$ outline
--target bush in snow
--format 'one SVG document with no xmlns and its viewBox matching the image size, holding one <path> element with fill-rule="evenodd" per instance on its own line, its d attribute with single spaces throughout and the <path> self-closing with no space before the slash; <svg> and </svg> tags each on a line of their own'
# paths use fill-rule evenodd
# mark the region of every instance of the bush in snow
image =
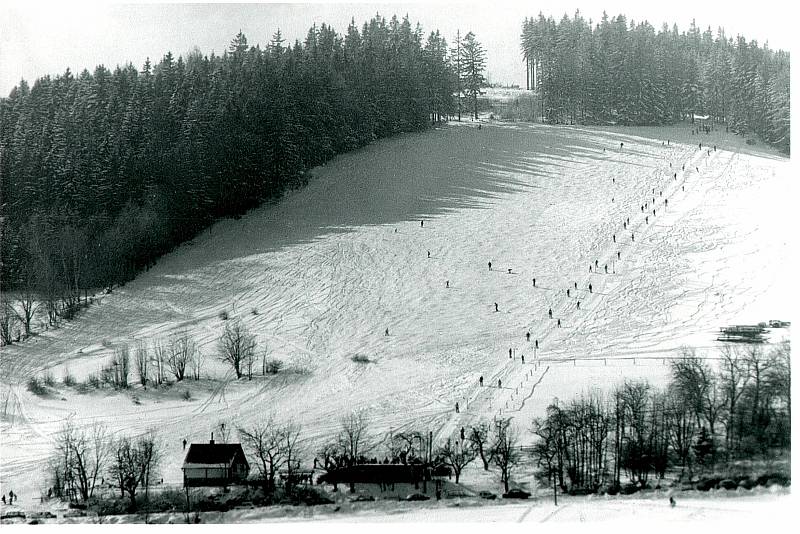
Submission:
<svg viewBox="0 0 800 534">
<path fill-rule="evenodd" d="M 66 386 L 70 387 L 75 386 L 77 382 L 75 378 L 70 372 L 68 369 L 65 369 L 62 379 L 62 383 Z"/>
<path fill-rule="evenodd" d="M 264 374 L 277 374 L 281 370 L 283 366 L 283 361 L 276 359 L 269 359 L 264 362 L 263 369 Z"/>
<path fill-rule="evenodd" d="M 27 389 L 32 393 L 39 396 L 43 396 L 48 393 L 47 389 L 43 383 L 36 377 L 30 377 L 27 383 Z"/>
<path fill-rule="evenodd" d="M 53 375 L 52 371 L 48 370 L 44 373 L 43 377 L 43 381 L 46 386 L 51 387 L 55 387 L 55 383 L 56 383 L 54 375 Z"/>
<path fill-rule="evenodd" d="M 351 360 L 356 363 L 370 363 L 371 361 L 368 356 L 359 354 L 351 356 Z"/>
</svg>

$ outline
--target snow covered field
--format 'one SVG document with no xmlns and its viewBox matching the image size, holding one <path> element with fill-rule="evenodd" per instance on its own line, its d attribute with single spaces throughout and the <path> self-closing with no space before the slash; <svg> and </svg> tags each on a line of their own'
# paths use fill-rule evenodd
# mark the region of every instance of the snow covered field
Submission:
<svg viewBox="0 0 800 534">
<path fill-rule="evenodd" d="M 379 142 L 316 169 L 309 186 L 240 219 L 223 221 L 159 261 L 155 267 L 92 306 L 78 320 L 3 350 L 1 370 L 0 490 L 19 493 L 23 507 L 37 503 L 54 435 L 69 416 L 82 425 L 101 420 L 116 432 L 137 433 L 155 427 L 164 442 L 164 483 L 181 482 L 182 440 L 206 441 L 219 421 L 244 426 L 269 414 L 301 422 L 311 458 L 318 442 L 337 433 L 339 417 L 354 409 L 368 409 L 375 435 L 404 428 L 431 430 L 441 440 L 477 420 L 512 415 L 528 442 L 530 421 L 556 396 L 562 398 L 627 377 L 644 376 L 658 383 L 668 371 L 664 359 L 685 343 L 713 355 L 718 326 L 791 318 L 789 224 L 793 210 L 789 159 L 747 146 L 732 135 L 689 136 L 689 127 L 604 130 L 578 127 L 470 123 Z M 54 397 L 38 398 L 24 389 L 27 378 L 50 369 L 59 381 L 66 368 L 80 380 L 106 364 L 115 347 L 156 340 L 180 331 L 193 335 L 206 357 L 208 380 L 181 383 L 168 390 L 83 393 L 62 386 Z M 215 356 L 216 341 L 225 326 L 220 311 L 241 319 L 273 356 L 286 362 L 286 373 L 236 382 Z M 355 363 L 352 355 L 366 355 L 373 363 Z M 183 401 L 180 393 L 189 389 L 194 399 Z M 623 506 L 622 516 L 639 509 Z M 411 512 L 403 518 L 426 520 Z M 718 145 L 709 156 L 705 144 Z M 775 330 L 775 340 L 789 333 Z"/>
</svg>

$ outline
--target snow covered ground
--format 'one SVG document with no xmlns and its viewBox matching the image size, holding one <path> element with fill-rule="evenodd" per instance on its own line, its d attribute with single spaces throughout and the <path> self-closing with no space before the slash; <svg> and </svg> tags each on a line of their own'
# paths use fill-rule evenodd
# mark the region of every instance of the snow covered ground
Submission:
<svg viewBox="0 0 800 534">
<path fill-rule="evenodd" d="M 605 387 L 625 377 L 644 376 L 658 383 L 667 373 L 666 359 L 685 343 L 713 355 L 719 326 L 791 318 L 790 220 L 793 210 L 789 160 L 722 133 L 691 137 L 688 127 L 617 129 L 510 124 L 464 124 L 378 142 L 314 170 L 310 185 L 239 219 L 223 221 L 159 261 L 155 267 L 92 306 L 78 320 L 3 350 L 0 377 L 1 423 L 0 490 L 18 493 L 23 506 L 35 507 L 54 435 L 68 417 L 85 426 L 100 420 L 116 432 L 138 433 L 154 427 L 164 441 L 164 483 L 181 481 L 182 440 L 205 441 L 220 420 L 232 426 L 249 424 L 269 414 L 301 423 L 311 459 L 316 444 L 338 432 L 338 418 L 354 409 L 367 409 L 375 436 L 405 428 L 431 430 L 441 440 L 477 420 L 512 415 L 527 442 L 530 422 L 556 396 L 563 399 L 594 386 Z M 40 399 L 24 389 L 27 378 L 50 369 L 58 380 L 67 369 L 80 380 L 106 364 L 115 347 L 163 339 L 180 331 L 194 336 L 206 356 L 208 381 L 182 383 L 166 390 L 83 393 L 61 386 L 55 395 Z M 236 382 L 215 356 L 216 341 L 225 326 L 219 312 L 242 320 L 272 356 L 285 361 L 286 373 Z M 366 355 L 373 363 L 354 363 L 352 355 Z M 775 330 L 773 338 L 788 336 L 788 330 Z M 639 209 L 647 201 L 649 216 Z"/>
</svg>

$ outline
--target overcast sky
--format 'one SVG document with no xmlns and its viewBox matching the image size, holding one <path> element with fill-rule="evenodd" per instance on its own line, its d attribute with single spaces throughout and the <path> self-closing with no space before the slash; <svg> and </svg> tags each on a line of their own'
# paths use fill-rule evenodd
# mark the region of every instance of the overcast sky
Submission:
<svg viewBox="0 0 800 534">
<path fill-rule="evenodd" d="M 196 46 L 204 53 L 222 52 L 241 28 L 251 44 L 266 43 L 279 27 L 288 42 L 303 38 L 312 24 L 326 22 L 342 33 L 352 17 L 360 25 L 377 12 L 386 17 L 408 14 L 413 22 L 420 22 L 425 33 L 438 28 L 452 44 L 457 30 L 474 32 L 487 51 L 487 74 L 490 81 L 525 84 L 525 73 L 519 43 L 522 22 L 526 16 L 535 16 L 541 11 L 558 19 L 566 12 L 572 15 L 578 8 L 585 18 L 598 21 L 604 8 L 610 16 L 621 13 L 636 21 L 647 20 L 658 29 L 663 22 L 677 23 L 681 31 L 686 30 L 694 17 L 700 28 L 724 26 L 728 35 L 742 34 L 761 43 L 768 41 L 772 48 L 791 49 L 797 20 L 783 1 L 768 0 L 741 2 L 666 0 L 653 1 L 599 0 L 554 1 L 550 0 L 518 1 L 387 3 L 383 2 L 339 3 L 328 2 L 308 3 L 127 4 L 108 2 L 13 2 L 0 2 L 0 95 L 4 96 L 23 78 L 31 82 L 40 75 L 62 73 L 68 67 L 75 73 L 103 64 L 110 68 L 131 61 L 139 68 L 148 56 L 155 62 L 168 51 L 181 56 Z"/>
</svg>

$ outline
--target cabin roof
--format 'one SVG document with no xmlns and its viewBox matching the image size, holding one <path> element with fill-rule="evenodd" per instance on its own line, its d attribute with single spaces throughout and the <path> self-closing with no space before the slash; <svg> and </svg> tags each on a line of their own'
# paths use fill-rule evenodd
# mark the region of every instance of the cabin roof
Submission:
<svg viewBox="0 0 800 534">
<path fill-rule="evenodd" d="M 197 467 L 200 465 L 207 466 L 212 465 L 216 466 L 225 465 L 227 466 L 232 464 L 237 454 L 241 454 L 243 460 L 246 462 L 242 448 L 240 443 L 227 444 L 205 443 L 194 443 L 189 446 L 184 462 L 183 467 Z"/>
</svg>

